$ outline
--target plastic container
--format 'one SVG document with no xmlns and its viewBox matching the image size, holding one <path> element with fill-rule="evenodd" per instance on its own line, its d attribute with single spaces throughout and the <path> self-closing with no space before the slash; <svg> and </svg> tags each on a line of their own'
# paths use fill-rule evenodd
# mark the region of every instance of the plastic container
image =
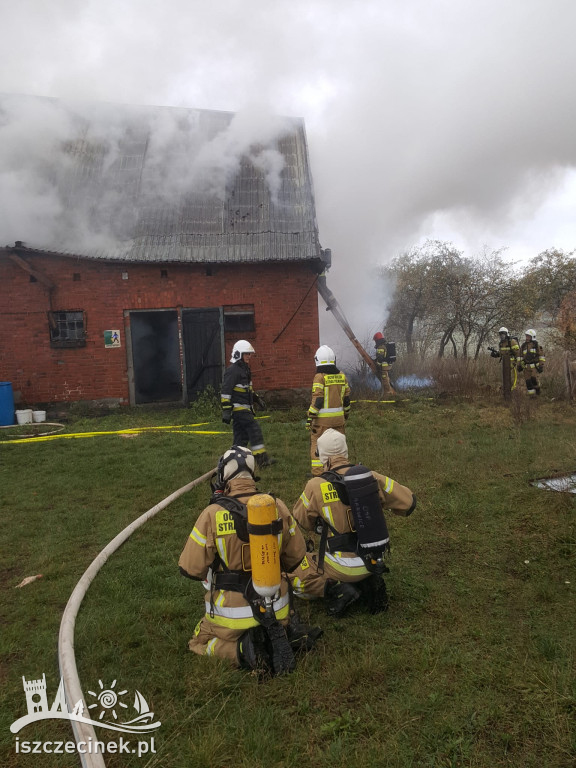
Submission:
<svg viewBox="0 0 576 768">
<path fill-rule="evenodd" d="M 28 424 L 33 423 L 32 409 L 23 409 L 21 410 L 16 410 L 16 417 L 18 425 Z"/>
<path fill-rule="evenodd" d="M 12 385 L 10 382 L 0 382 L 0 426 L 10 426 L 14 424 L 14 403 Z"/>
<path fill-rule="evenodd" d="M 42 410 L 33 410 L 32 414 L 33 420 L 34 423 L 38 423 L 45 422 L 46 420 L 46 411 Z"/>
</svg>

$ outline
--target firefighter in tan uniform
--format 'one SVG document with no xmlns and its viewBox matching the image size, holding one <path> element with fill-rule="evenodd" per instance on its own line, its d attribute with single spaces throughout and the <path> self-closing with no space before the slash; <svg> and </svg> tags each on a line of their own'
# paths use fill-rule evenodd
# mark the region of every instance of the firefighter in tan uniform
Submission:
<svg viewBox="0 0 576 768">
<path fill-rule="evenodd" d="M 316 374 L 313 381 L 311 402 L 307 414 L 307 427 L 310 431 L 311 437 L 310 451 L 311 457 L 311 472 L 313 477 L 321 474 L 323 470 L 322 463 L 316 453 L 317 440 L 326 430 L 332 428 L 344 434 L 345 430 L 345 424 L 350 412 L 350 387 L 344 374 L 340 372 L 335 363 L 335 354 L 330 347 L 323 345 L 315 352 Z"/>
<path fill-rule="evenodd" d="M 524 371 L 525 378 L 528 395 L 532 396 L 541 394 L 540 383 L 537 374 L 541 374 L 544 369 L 545 358 L 542 346 L 538 343 L 535 329 L 527 329 L 525 333 L 525 342 L 521 345 L 519 355 L 518 371 Z"/>
<path fill-rule="evenodd" d="M 381 574 L 388 571 L 382 561 L 382 555 L 390 548 L 383 508 L 389 509 L 396 515 L 409 516 L 416 506 L 416 500 L 411 490 L 390 478 L 369 470 L 361 465 L 351 465 L 348 460 L 348 450 L 345 436 L 330 428 L 318 440 L 318 450 L 325 472 L 321 477 L 315 477 L 308 482 L 293 510 L 293 515 L 303 529 L 320 533 L 319 551 L 306 555 L 297 569 L 292 572 L 291 579 L 295 594 L 304 600 L 325 597 L 327 612 L 332 615 L 339 615 L 362 595 L 365 599 L 372 613 L 387 609 L 386 588 Z M 353 510 L 355 504 L 354 495 L 361 500 L 360 507 L 368 508 L 372 522 L 355 521 Z M 340 497 L 342 491 L 334 479 L 339 477 L 350 487 L 346 504 Z M 367 535 L 360 537 L 357 533 L 361 528 Z"/>
<path fill-rule="evenodd" d="M 195 629 L 194 636 L 189 642 L 189 649 L 199 655 L 214 656 L 227 659 L 235 666 L 276 674 L 292 671 L 294 667 L 294 650 L 309 650 L 321 633 L 320 629 L 303 626 L 291 607 L 289 585 L 286 575 L 282 574 L 280 588 L 272 604 L 276 622 L 274 639 L 258 619 L 258 597 L 252 585 L 249 537 L 247 533 L 246 504 L 250 498 L 258 494 L 254 480 L 255 458 L 249 449 L 235 445 L 219 460 L 216 487 L 210 503 L 199 516 L 179 559 L 180 572 L 189 578 L 204 581 L 206 612 Z M 276 498 L 277 530 L 273 531 L 278 538 L 281 566 L 289 572 L 300 563 L 306 549 L 305 541 L 286 505 Z M 279 661 L 276 647 L 271 646 L 279 644 Z"/>
<path fill-rule="evenodd" d="M 520 350 L 517 338 L 510 335 L 508 328 L 503 326 L 498 330 L 499 338 L 498 350 L 490 345 L 488 348 L 491 353 L 491 357 L 502 360 L 502 387 L 505 399 L 509 399 L 511 391 L 515 389 L 517 376 L 516 372 L 517 368 Z"/>
<path fill-rule="evenodd" d="M 376 353 L 374 361 L 378 370 L 381 386 L 381 395 L 395 395 L 396 393 L 391 384 L 389 372 L 390 367 L 396 360 L 395 355 L 391 356 L 388 349 L 388 343 L 381 332 L 377 332 L 373 337 Z"/>
</svg>

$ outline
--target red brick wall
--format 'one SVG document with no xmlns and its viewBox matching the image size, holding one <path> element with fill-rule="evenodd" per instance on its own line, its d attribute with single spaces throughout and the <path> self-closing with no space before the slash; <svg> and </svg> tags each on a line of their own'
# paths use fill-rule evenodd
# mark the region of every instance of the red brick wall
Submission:
<svg viewBox="0 0 576 768">
<path fill-rule="evenodd" d="M 253 304 L 255 309 L 255 332 L 244 336 L 250 339 L 257 353 L 251 364 L 255 387 L 261 390 L 308 387 L 314 375 L 313 355 L 319 339 L 317 291 L 313 288 L 308 292 L 316 276 L 306 263 L 213 265 L 210 270 L 204 265 L 114 264 L 68 258 L 26 254 L 24 258 L 30 266 L 44 274 L 55 286 L 51 296 L 41 281 L 30 282 L 30 275 L 0 252 L 0 380 L 12 382 L 13 390 L 21 393 L 22 402 L 29 404 L 65 401 L 116 398 L 129 403 L 127 352 L 124 310 L 219 307 L 225 305 Z M 50 347 L 47 314 L 48 310 L 85 310 L 87 342 L 84 348 L 56 349 Z M 122 347 L 110 349 L 104 347 L 103 330 L 120 329 Z M 226 333 L 226 365 L 236 337 Z M 277 341 L 273 342 L 304 298 L 303 303 L 291 323 Z M 161 269 L 167 270 L 167 277 L 161 278 Z M 128 273 L 128 280 L 122 279 L 122 272 Z M 74 280 L 75 273 L 80 275 L 80 280 Z"/>
</svg>

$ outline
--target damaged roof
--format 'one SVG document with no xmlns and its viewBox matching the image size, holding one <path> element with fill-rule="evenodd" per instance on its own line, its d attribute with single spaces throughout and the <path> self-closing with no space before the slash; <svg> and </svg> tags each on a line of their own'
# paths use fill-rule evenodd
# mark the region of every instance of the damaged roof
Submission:
<svg viewBox="0 0 576 768">
<path fill-rule="evenodd" d="M 111 261 L 134 262 L 200 262 L 205 263 L 315 260 L 321 257 L 304 125 L 299 119 L 192 109 L 67 102 L 23 96 L 0 96 L 0 144 L 9 145 L 10 151 L 0 154 L 3 199 L 10 199 L 15 211 L 0 228 L 0 243 L 22 241 L 27 249 Z"/>
</svg>

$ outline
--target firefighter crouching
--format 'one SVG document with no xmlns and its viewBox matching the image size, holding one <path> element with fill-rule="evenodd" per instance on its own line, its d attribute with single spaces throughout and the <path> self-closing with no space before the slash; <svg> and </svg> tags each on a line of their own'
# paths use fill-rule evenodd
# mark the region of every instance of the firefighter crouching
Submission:
<svg viewBox="0 0 576 768">
<path fill-rule="evenodd" d="M 389 547 L 389 540 L 383 507 L 398 515 L 409 516 L 416 506 L 416 500 L 411 490 L 389 478 L 359 465 L 349 464 L 346 437 L 339 432 L 330 428 L 318 438 L 318 451 L 325 473 L 309 481 L 293 510 L 294 517 L 303 529 L 321 534 L 318 551 L 308 554 L 291 574 L 292 583 L 296 596 L 305 599 L 325 598 L 326 611 L 331 615 L 339 615 L 362 596 L 373 614 L 387 609 L 388 604 L 386 590 L 382 574 L 388 571 L 383 559 Z"/>
<path fill-rule="evenodd" d="M 290 571 L 300 563 L 306 549 L 305 541 L 286 505 L 279 500 L 258 492 L 254 479 L 255 460 L 251 451 L 243 447 L 234 446 L 220 458 L 217 471 L 217 480 L 211 502 L 199 516 L 179 559 L 180 572 L 189 578 L 202 581 L 206 591 L 205 599 L 206 613 L 196 627 L 188 649 L 199 655 L 214 656 L 228 660 L 235 666 L 272 674 L 291 672 L 295 665 L 294 652 L 301 650 L 309 650 L 322 632 L 318 627 L 308 627 L 301 624 L 291 605 L 291 594 L 284 570 Z M 261 562 L 255 562 L 251 553 L 254 545 L 267 553 Z M 249 507 L 252 502 L 261 518 L 251 525 Z M 264 524 L 261 517 L 271 510 L 273 515 Z"/>
<path fill-rule="evenodd" d="M 381 386 L 381 393 L 384 395 L 392 395 L 396 394 L 390 382 L 389 369 L 392 364 L 396 361 L 396 356 L 390 352 L 389 346 L 394 347 L 394 343 L 388 343 L 381 332 L 377 332 L 373 337 L 376 353 L 374 362 L 375 362 L 378 370 Z"/>
<path fill-rule="evenodd" d="M 519 356 L 518 371 L 524 371 L 525 378 L 528 395 L 532 396 L 536 395 L 540 395 L 541 388 L 539 379 L 537 375 L 542 373 L 544 369 L 545 358 L 542 347 L 538 342 L 536 336 L 536 331 L 533 329 L 527 329 L 525 333 L 525 340 L 520 348 Z"/>
<path fill-rule="evenodd" d="M 221 391 L 222 421 L 226 424 L 233 424 L 233 445 L 250 446 L 259 467 L 266 467 L 276 463 L 275 459 L 269 458 L 265 448 L 261 427 L 254 417 L 254 402 L 264 410 L 266 406 L 261 397 L 253 391 L 251 371 L 249 365 L 250 357 L 256 353 L 253 347 L 247 340 L 238 340 L 233 347 L 230 361 L 232 364 L 225 370 Z"/>
<path fill-rule="evenodd" d="M 316 447 L 318 438 L 327 430 L 331 428 L 343 433 L 345 432 L 345 423 L 349 416 L 350 410 L 350 389 L 346 376 L 336 367 L 335 354 L 330 347 L 323 345 L 317 349 L 314 358 L 316 366 L 316 374 L 313 381 L 311 402 L 308 410 L 306 427 L 310 430 L 311 475 L 316 476 L 321 474 L 323 470 L 322 463 L 317 455 Z"/>
</svg>

